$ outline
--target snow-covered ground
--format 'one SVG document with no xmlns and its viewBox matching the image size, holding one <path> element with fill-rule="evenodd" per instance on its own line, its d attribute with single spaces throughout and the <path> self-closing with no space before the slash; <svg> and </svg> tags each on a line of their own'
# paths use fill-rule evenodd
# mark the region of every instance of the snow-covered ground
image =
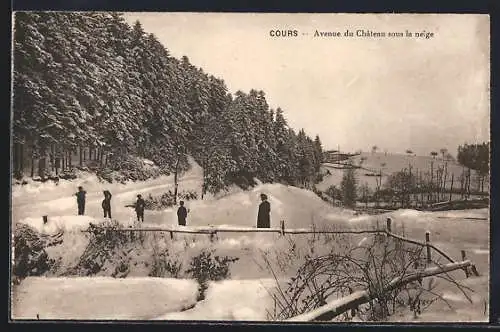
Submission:
<svg viewBox="0 0 500 332">
<path fill-rule="evenodd" d="M 13 313 L 18 317 L 33 318 L 38 313 L 41 318 L 71 318 L 92 319 L 121 318 L 140 319 L 168 319 L 265 320 L 267 310 L 272 310 L 272 302 L 266 289 L 273 283 L 267 270 L 260 268 L 255 259 L 265 251 L 280 248 L 285 251 L 289 242 L 278 234 L 230 233 L 219 233 L 217 242 L 211 243 L 207 235 L 177 235 L 171 243 L 176 255 L 189 255 L 204 248 L 215 248 L 220 255 L 228 255 L 241 258 L 231 266 L 231 280 L 210 284 L 206 299 L 187 311 L 180 312 L 181 308 L 192 301 L 192 289 L 174 286 L 167 280 L 144 278 L 147 272 L 138 268 L 125 279 L 101 278 L 28 278 L 14 289 Z M 386 218 L 391 216 L 393 232 L 423 241 L 426 230 L 430 231 L 432 242 L 458 260 L 462 249 L 466 250 L 468 258 L 474 262 L 482 276 L 466 280 L 477 292 L 475 305 L 467 305 L 457 300 L 461 293 L 456 289 L 443 288 L 442 292 L 452 301 L 459 303 L 460 310 L 470 310 L 465 320 L 487 320 L 481 304 L 488 298 L 489 252 L 489 223 L 487 209 L 437 212 L 421 212 L 413 210 L 400 210 L 377 216 L 355 215 L 353 211 L 336 208 L 324 202 L 312 192 L 279 184 L 261 184 L 248 192 L 232 188 L 226 195 L 186 202 L 189 212 L 187 228 L 210 226 L 223 228 L 255 226 L 260 193 L 267 193 L 271 206 L 271 227 L 279 227 L 279 220 L 284 220 L 287 228 L 307 228 L 313 223 L 318 227 L 327 226 L 342 229 L 384 227 Z M 41 233 L 52 234 L 64 229 L 64 242 L 58 246 L 47 248 L 48 255 L 62 258 L 62 265 L 68 266 L 75 262 L 88 244 L 88 239 L 79 232 L 91 222 L 102 220 L 101 210 L 102 190 L 109 189 L 112 193 L 113 218 L 125 225 L 133 225 L 135 218 L 133 210 L 124 206 L 133 202 L 137 194 L 159 194 L 173 189 L 173 176 L 126 184 L 102 184 L 89 175 L 77 181 L 60 182 L 59 186 L 38 183 L 15 187 L 12 199 L 12 220 L 30 225 Z M 175 208 L 160 211 L 146 211 L 144 227 L 161 226 L 176 227 Z M 201 186 L 201 169 L 196 164 L 179 178 L 179 190 L 199 190 Z M 76 200 L 73 195 L 78 185 L 83 185 L 88 192 L 86 216 L 76 216 Z M 421 316 L 418 321 L 442 320 L 445 314 L 458 317 L 439 305 L 429 314 Z M 306 235 L 295 235 L 296 244 L 307 247 Z M 120 313 L 112 310 L 115 292 Z M 43 225 L 42 215 L 48 215 L 48 223 Z M 99 313 L 97 309 L 101 304 L 106 307 Z M 180 280 L 189 284 L 194 284 L 189 280 Z M 67 287 L 57 287 L 58 283 Z"/>
<path fill-rule="evenodd" d="M 255 280 L 227 280 L 210 283 L 205 300 L 201 301 L 192 309 L 185 311 L 168 313 L 155 318 L 157 320 L 240 320 L 263 321 L 267 320 L 267 310 L 271 310 L 273 303 L 270 291 L 275 285 L 275 279 L 257 279 Z"/>
<path fill-rule="evenodd" d="M 78 186 L 82 186 L 87 192 L 85 215 L 97 218 L 103 218 L 101 203 L 103 199 L 103 190 L 109 190 L 112 194 L 112 211 L 113 219 L 128 220 L 135 216 L 134 211 L 123 206 L 135 202 L 137 193 L 145 197 L 149 194 L 157 195 L 174 189 L 174 175 L 164 176 L 146 181 L 130 182 L 125 184 L 100 182 L 94 174 L 81 173 L 78 179 L 73 181 L 60 180 L 58 185 L 51 181 L 43 183 L 33 182 L 20 186 L 13 186 L 12 193 L 12 218 L 14 222 L 27 217 L 57 216 L 64 215 L 77 215 L 76 193 Z M 192 190 L 199 193 L 201 189 L 202 169 L 191 159 L 191 169 L 179 178 L 179 192 Z"/>
<path fill-rule="evenodd" d="M 157 278 L 129 278 L 121 279 L 96 277 L 88 278 L 56 278 L 30 277 L 14 288 L 12 306 L 12 315 L 14 319 L 50 319 L 99 320 L 122 319 L 152 319 L 160 315 L 171 312 L 176 312 L 195 303 L 197 294 L 197 283 L 192 280 Z"/>
</svg>

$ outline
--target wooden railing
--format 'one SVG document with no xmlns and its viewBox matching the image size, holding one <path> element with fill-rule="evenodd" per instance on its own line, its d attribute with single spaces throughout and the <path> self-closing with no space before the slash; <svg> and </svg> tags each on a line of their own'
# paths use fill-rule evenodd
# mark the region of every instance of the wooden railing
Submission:
<svg viewBox="0 0 500 332">
<path fill-rule="evenodd" d="M 101 227 L 97 225 L 92 226 L 113 232 L 154 232 L 169 233 L 172 240 L 175 233 L 192 234 L 205 234 L 210 236 L 210 240 L 214 241 L 219 233 L 276 233 L 283 236 L 288 234 L 292 235 L 305 234 L 378 234 L 383 235 L 426 248 L 427 261 L 431 263 L 433 250 L 453 264 L 455 262 L 450 256 L 430 242 L 430 231 L 425 232 L 425 242 L 401 236 L 392 232 L 392 218 L 386 218 L 386 229 L 360 230 L 330 230 L 326 229 L 322 230 L 305 228 L 289 229 L 285 229 L 285 221 L 281 220 L 279 228 L 260 228 L 246 227 L 216 228 L 212 226 L 204 227 L 137 227 L 121 228 Z M 88 232 L 91 230 L 87 229 L 82 232 Z M 465 253 L 461 254 L 464 258 Z"/>
</svg>

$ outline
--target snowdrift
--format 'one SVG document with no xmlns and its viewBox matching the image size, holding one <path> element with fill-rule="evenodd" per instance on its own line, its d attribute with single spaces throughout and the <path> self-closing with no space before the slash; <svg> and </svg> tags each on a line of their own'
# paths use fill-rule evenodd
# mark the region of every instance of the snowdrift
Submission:
<svg viewBox="0 0 500 332">
<path fill-rule="evenodd" d="M 267 321 L 267 310 L 272 310 L 273 302 L 269 290 L 276 285 L 274 279 L 261 279 L 259 280 L 226 280 L 219 282 L 211 282 L 208 289 L 205 300 L 198 302 L 194 308 L 183 312 L 174 312 L 155 317 L 155 320 L 240 320 L 263 321 Z"/>
<path fill-rule="evenodd" d="M 22 219 L 17 222 L 25 224 L 31 227 L 41 234 L 45 234 L 52 235 L 62 231 L 66 233 L 75 233 L 87 229 L 90 223 L 96 223 L 96 221 L 93 217 L 87 216 L 49 216 L 46 224 L 44 224 L 43 218 L 34 218 L 30 217 Z"/>
<path fill-rule="evenodd" d="M 15 289 L 13 297 L 12 315 L 14 319 L 45 319 L 74 319 L 97 320 L 140 319 L 151 319 L 165 313 L 175 312 L 196 303 L 197 289 L 198 285 L 195 281 L 191 280 L 160 278 L 133 278 L 119 279 L 98 277 L 86 278 L 56 278 L 28 277 Z"/>
</svg>

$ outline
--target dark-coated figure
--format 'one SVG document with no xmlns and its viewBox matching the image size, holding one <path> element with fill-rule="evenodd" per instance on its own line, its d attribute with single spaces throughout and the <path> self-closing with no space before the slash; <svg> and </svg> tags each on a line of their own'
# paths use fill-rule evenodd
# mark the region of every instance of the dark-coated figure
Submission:
<svg viewBox="0 0 500 332">
<path fill-rule="evenodd" d="M 103 191 L 104 196 L 104 200 L 102 202 L 102 206 L 104 214 L 104 218 L 109 217 L 111 220 L 111 199 L 112 195 L 109 190 L 104 190 L 106 191 Z"/>
<path fill-rule="evenodd" d="M 180 201 L 180 206 L 177 211 L 178 220 L 178 224 L 181 226 L 186 226 L 186 220 L 188 211 L 187 210 L 184 206 L 184 201 Z"/>
<path fill-rule="evenodd" d="M 145 202 L 141 195 L 137 195 L 137 200 L 135 204 L 135 209 L 137 216 L 137 220 L 140 221 L 144 222 L 144 218 Z"/>
<path fill-rule="evenodd" d="M 82 189 L 84 188 L 81 186 L 78 187 L 78 192 L 76 193 L 75 194 L 77 198 L 78 211 L 78 215 L 84 215 L 85 209 L 86 191 Z"/>
<path fill-rule="evenodd" d="M 263 194 L 260 195 L 262 201 L 259 206 L 257 221 L 257 228 L 270 228 L 270 204 L 267 200 L 267 195 Z"/>
</svg>

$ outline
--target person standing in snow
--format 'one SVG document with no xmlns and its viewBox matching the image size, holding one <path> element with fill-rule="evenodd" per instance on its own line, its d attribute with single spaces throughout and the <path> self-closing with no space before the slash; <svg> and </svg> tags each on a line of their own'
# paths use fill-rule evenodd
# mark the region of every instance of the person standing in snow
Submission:
<svg viewBox="0 0 500 332">
<path fill-rule="evenodd" d="M 141 194 L 137 195 L 137 200 L 135 204 L 135 210 L 137 215 L 137 219 L 138 223 L 140 221 L 144 222 L 144 216 L 145 202 L 141 195 L 139 195 Z"/>
<path fill-rule="evenodd" d="M 270 204 L 267 200 L 267 195 L 263 194 L 260 195 L 262 201 L 259 206 L 257 221 L 257 228 L 270 228 Z"/>
<path fill-rule="evenodd" d="M 111 220 L 111 199 L 112 195 L 109 190 L 104 190 L 106 191 L 103 191 L 104 196 L 104 200 L 102 202 L 102 206 L 104 214 L 104 218 L 109 217 Z"/>
<path fill-rule="evenodd" d="M 180 206 L 177 211 L 178 220 L 178 224 L 181 226 L 186 226 L 186 220 L 188 211 L 187 210 L 184 206 L 184 201 L 180 201 Z"/>
<path fill-rule="evenodd" d="M 84 191 L 82 186 L 79 186 L 78 188 L 78 192 L 75 194 L 77 198 L 78 211 L 78 215 L 84 215 L 85 207 L 85 205 L 86 191 Z"/>
</svg>

